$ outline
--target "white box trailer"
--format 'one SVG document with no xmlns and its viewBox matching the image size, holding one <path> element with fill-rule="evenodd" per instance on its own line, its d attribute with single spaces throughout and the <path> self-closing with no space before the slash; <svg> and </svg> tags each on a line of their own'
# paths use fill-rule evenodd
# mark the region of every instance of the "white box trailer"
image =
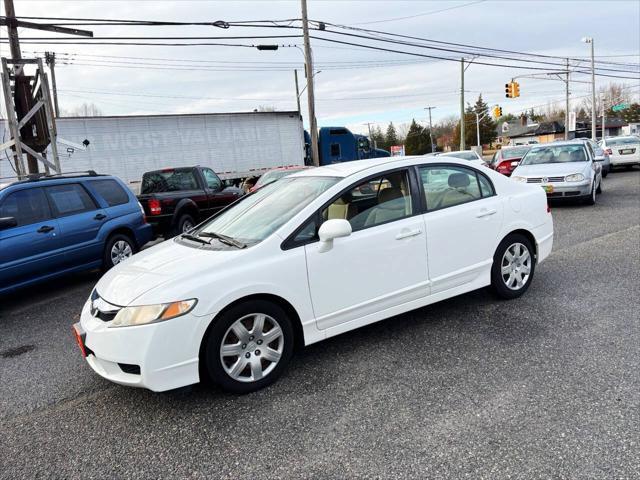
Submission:
<svg viewBox="0 0 640 480">
<path fill-rule="evenodd" d="M 99 173 L 116 175 L 131 185 L 135 192 L 144 172 L 161 168 L 196 165 L 209 166 L 224 179 L 232 179 L 258 175 L 274 167 L 304 164 L 305 149 L 302 119 L 298 112 L 249 112 L 235 113 L 77 117 L 63 117 L 57 119 L 58 145 L 62 172 L 93 170 Z M 7 159 L 11 152 L 0 152 L 0 178 L 15 175 Z M 1 138 L 9 138 L 5 121 L 0 127 Z M 86 139 L 90 142 L 86 149 L 78 148 Z"/>
</svg>

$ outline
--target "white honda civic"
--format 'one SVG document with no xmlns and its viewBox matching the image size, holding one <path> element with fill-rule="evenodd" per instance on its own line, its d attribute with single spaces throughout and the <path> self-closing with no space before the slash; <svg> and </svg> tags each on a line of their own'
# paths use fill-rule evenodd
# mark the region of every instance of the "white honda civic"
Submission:
<svg viewBox="0 0 640 480">
<path fill-rule="evenodd" d="M 89 365 L 102 377 L 120 384 L 163 391 L 211 379 L 230 392 L 250 392 L 274 382 L 284 371 L 294 349 L 420 307 L 490 285 L 500 298 L 512 299 L 521 296 L 531 284 L 536 266 L 551 253 L 554 227 L 543 188 L 519 183 L 493 171 L 455 158 L 402 157 L 350 162 L 312 169 L 291 175 L 243 198 L 189 232 L 144 251 L 118 265 L 103 276 L 82 309 L 80 322 L 74 325 L 75 337 Z"/>
</svg>

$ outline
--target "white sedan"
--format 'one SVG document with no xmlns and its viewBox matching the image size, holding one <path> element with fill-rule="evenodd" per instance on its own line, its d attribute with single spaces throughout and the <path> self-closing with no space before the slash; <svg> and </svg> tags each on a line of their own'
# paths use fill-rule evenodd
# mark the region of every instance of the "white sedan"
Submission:
<svg viewBox="0 0 640 480">
<path fill-rule="evenodd" d="M 140 253 L 116 266 L 101 278 L 82 310 L 80 322 L 74 325 L 76 339 L 89 365 L 100 375 L 116 383 L 162 391 L 212 379 L 228 391 L 244 393 L 269 385 L 282 374 L 296 345 L 307 345 L 395 315 L 490 285 L 499 297 L 509 299 L 521 296 L 531 284 L 536 266 L 552 252 L 553 224 L 545 193 L 540 187 L 518 183 L 494 171 L 453 158 L 400 157 L 349 162 L 298 172 L 239 200 L 193 230 Z"/>
<path fill-rule="evenodd" d="M 600 142 L 601 147 L 609 155 L 611 168 L 619 166 L 626 166 L 630 168 L 634 165 L 640 165 L 640 137 L 632 135 L 631 136 L 609 137 L 606 138 Z"/>
</svg>

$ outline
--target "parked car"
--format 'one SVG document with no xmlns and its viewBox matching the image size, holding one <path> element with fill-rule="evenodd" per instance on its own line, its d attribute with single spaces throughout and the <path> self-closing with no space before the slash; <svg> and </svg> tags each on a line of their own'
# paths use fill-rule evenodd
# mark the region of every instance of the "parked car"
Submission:
<svg viewBox="0 0 640 480">
<path fill-rule="evenodd" d="M 496 151 L 489 165 L 494 170 L 507 176 L 511 176 L 512 172 L 517 166 L 524 155 L 528 152 L 530 147 L 526 146 L 519 146 L 515 147 L 504 147 L 501 149 Z"/>
<path fill-rule="evenodd" d="M 525 155 L 512 173 L 512 179 L 522 182 L 541 185 L 549 198 L 571 198 L 584 200 L 587 204 L 594 205 L 596 201 L 596 195 L 602 192 L 602 166 L 600 162 L 596 162 L 593 153 L 583 141 L 576 140 L 561 142 L 556 142 L 532 147 Z"/>
<path fill-rule="evenodd" d="M 109 269 L 131 256 L 152 238 L 151 226 L 146 223 L 142 209 L 136 198 L 123 182 L 115 177 L 90 173 L 38 177 L 6 184 L 0 190 L 0 294 L 41 281 L 48 280 L 63 274 L 97 268 Z"/>
<path fill-rule="evenodd" d="M 490 285 L 500 298 L 511 299 L 521 296 L 531 284 L 536 267 L 551 253 L 554 225 L 543 189 L 514 182 L 498 173 L 455 158 L 430 158 L 422 156 L 354 161 L 306 170 L 282 179 L 247 196 L 192 231 L 155 246 L 110 271 L 98 283 L 81 311 L 80 322 L 75 324 L 76 339 L 89 365 L 100 375 L 116 383 L 164 391 L 210 378 L 229 391 L 244 393 L 269 385 L 282 374 L 296 345 L 308 345 L 333 336 L 419 307 Z"/>
<path fill-rule="evenodd" d="M 249 188 L 251 192 L 258 190 L 266 185 L 274 182 L 291 174 L 312 167 L 302 166 L 290 166 L 286 167 L 280 167 L 270 170 L 261 175 L 253 187 Z"/>
<path fill-rule="evenodd" d="M 207 167 L 193 166 L 195 167 L 168 168 L 144 173 L 138 198 L 144 209 L 148 221 L 153 227 L 155 234 L 167 237 L 188 231 L 197 224 L 238 199 L 243 195 L 243 191 L 235 187 L 226 187 L 214 171 Z"/>
<path fill-rule="evenodd" d="M 608 175 L 611 170 L 610 157 L 608 153 L 601 147 L 599 143 L 589 138 L 580 138 L 576 140 L 584 141 L 592 151 L 595 161 L 602 163 L 602 176 L 604 179 Z"/>
<path fill-rule="evenodd" d="M 472 150 L 466 150 L 462 151 L 440 152 L 429 153 L 424 156 L 431 156 L 446 157 L 444 158 L 451 157 L 469 161 L 474 162 L 478 165 L 484 166 L 488 166 L 487 162 L 476 151 Z"/>
<path fill-rule="evenodd" d="M 600 145 L 609 156 L 610 158 L 611 170 L 613 167 L 624 166 L 631 169 L 633 165 L 640 165 L 640 137 L 632 135 L 628 136 L 608 137 L 601 141 Z"/>
</svg>

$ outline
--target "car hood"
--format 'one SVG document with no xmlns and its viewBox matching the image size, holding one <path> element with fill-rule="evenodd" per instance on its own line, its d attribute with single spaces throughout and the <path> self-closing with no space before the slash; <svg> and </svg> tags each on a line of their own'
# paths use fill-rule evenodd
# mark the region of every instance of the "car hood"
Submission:
<svg viewBox="0 0 640 480">
<path fill-rule="evenodd" d="M 534 165 L 521 165 L 517 166 L 512 175 L 519 176 L 529 177 L 538 176 L 564 176 L 577 173 L 584 173 L 588 170 L 590 165 L 589 162 L 566 162 L 562 163 L 554 163 Z"/>
<path fill-rule="evenodd" d="M 194 277 L 200 272 L 210 272 L 236 259 L 243 254 L 244 250 L 217 250 L 194 248 L 180 244 L 171 239 L 160 244 L 144 250 L 111 269 L 100 280 L 96 286 L 97 293 L 108 302 L 120 306 L 127 306 L 133 304 L 145 304 L 136 302 L 141 296 L 170 282 L 176 284 L 192 282 Z M 168 298 L 160 302 L 180 300 L 175 298 Z M 166 294 L 177 293 L 170 288 Z"/>
</svg>

